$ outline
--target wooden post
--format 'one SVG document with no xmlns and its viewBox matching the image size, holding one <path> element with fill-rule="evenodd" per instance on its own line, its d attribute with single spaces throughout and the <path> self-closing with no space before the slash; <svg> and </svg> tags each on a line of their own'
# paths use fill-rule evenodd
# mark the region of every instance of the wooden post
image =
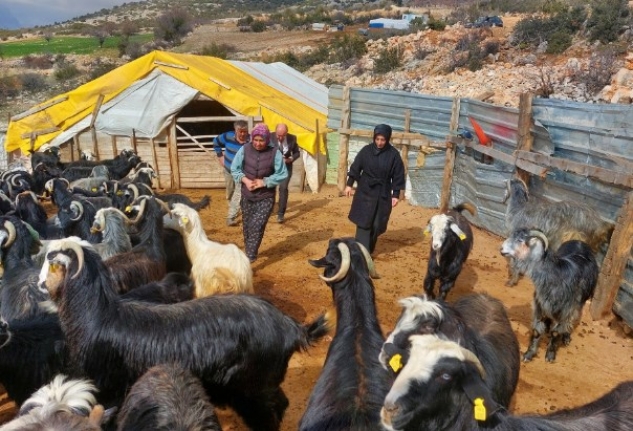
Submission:
<svg viewBox="0 0 633 431">
<path fill-rule="evenodd" d="M 157 161 L 157 157 L 155 143 L 154 138 L 150 138 L 150 143 L 152 151 L 152 158 L 153 166 L 156 172 L 158 188 L 161 189 L 160 175 L 158 166 Z"/>
<path fill-rule="evenodd" d="M 77 148 L 77 159 L 81 159 L 81 151 L 80 144 L 79 140 L 78 135 L 74 135 L 76 136 L 73 136 L 73 145 L 74 143 L 76 150 Z M 75 158 L 74 154 L 71 154 L 71 160 L 73 161 L 76 159 Z"/>
<path fill-rule="evenodd" d="M 450 204 L 452 183 L 455 159 L 455 145 L 450 141 L 446 141 L 446 156 L 440 203 L 439 208 L 441 212 L 448 210 Z M 460 102 L 461 98 L 454 97 L 451 112 L 451 118 L 449 126 L 449 134 L 455 134 L 458 128 L 459 120 Z"/>
<path fill-rule="evenodd" d="M 342 195 L 346 186 L 348 168 L 349 134 L 341 134 L 340 136 L 338 170 L 337 171 L 338 175 L 337 179 L 337 183 L 340 195 Z M 350 98 L 350 86 L 344 86 L 343 103 L 341 115 L 341 129 L 349 129 L 351 121 Z"/>
<path fill-rule="evenodd" d="M 531 128 L 533 124 L 532 111 L 532 94 L 527 92 L 520 95 L 518 130 L 518 135 L 517 150 L 530 151 L 532 150 L 533 141 L 533 137 L 531 133 Z M 517 176 L 527 184 L 529 184 L 529 180 L 530 174 L 523 169 L 517 168 Z"/>
<path fill-rule="evenodd" d="M 105 96 L 102 94 L 100 94 L 97 101 L 92 113 L 92 118 L 89 127 L 91 131 L 93 146 L 93 152 L 97 160 L 100 160 L 99 150 L 98 146 L 97 135 L 94 125 Z"/>
<path fill-rule="evenodd" d="M 591 315 L 594 320 L 603 319 L 610 315 L 617 292 L 620 286 L 621 280 L 633 247 L 633 192 L 630 192 L 616 219 L 616 223 L 606 255 L 602 264 L 598 281 L 591 305 Z"/>
<path fill-rule="evenodd" d="M 111 147 L 113 156 L 112 156 L 113 158 L 117 156 L 118 154 L 118 152 L 116 140 L 116 136 L 112 134 L 111 139 Z"/>
<path fill-rule="evenodd" d="M 171 170 L 171 189 L 180 189 L 180 180 L 179 163 L 177 143 L 176 128 L 176 119 L 174 118 L 170 127 L 170 132 L 168 138 L 169 157 Z"/>
<path fill-rule="evenodd" d="M 401 156 L 404 166 L 405 180 L 408 176 L 408 158 L 410 138 L 406 144 L 402 143 L 401 146 Z M 409 134 L 410 130 L 411 114 L 411 109 L 406 109 L 404 119 L 404 132 Z M 401 193 L 401 198 L 403 198 L 405 194 Z"/>
<path fill-rule="evenodd" d="M 72 163 L 75 159 L 75 155 L 74 151 L 75 147 L 75 140 L 73 136 L 73 139 L 70 144 L 70 155 L 71 161 Z"/>
<path fill-rule="evenodd" d="M 138 154 L 137 151 L 137 142 L 135 133 L 135 129 L 132 129 L 132 133 L 131 142 L 134 153 Z"/>
</svg>

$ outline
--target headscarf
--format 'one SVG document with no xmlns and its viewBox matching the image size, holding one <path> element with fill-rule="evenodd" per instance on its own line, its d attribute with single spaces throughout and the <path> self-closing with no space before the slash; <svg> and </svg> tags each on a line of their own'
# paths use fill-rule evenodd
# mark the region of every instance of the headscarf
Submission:
<svg viewBox="0 0 633 431">
<path fill-rule="evenodd" d="M 374 129 L 373 135 L 373 139 L 372 144 L 373 144 L 374 156 L 379 154 L 386 149 L 389 148 L 391 135 L 392 135 L 392 129 L 389 125 L 385 124 L 378 124 Z M 375 143 L 375 139 L 377 135 L 382 135 L 387 140 L 386 145 L 382 148 L 378 148 Z"/>
<path fill-rule="evenodd" d="M 263 123 L 259 123 L 261 124 L 258 124 L 252 129 L 251 134 L 251 139 L 255 136 L 261 136 L 265 139 L 266 145 L 268 145 L 270 141 L 270 131 L 266 124 Z"/>
<path fill-rule="evenodd" d="M 374 140 L 376 136 L 376 135 L 380 135 L 384 136 L 388 144 L 389 142 L 390 144 L 390 140 L 392 133 L 392 129 L 389 125 L 385 124 L 380 124 L 376 126 L 375 126 L 373 134 Z"/>
</svg>

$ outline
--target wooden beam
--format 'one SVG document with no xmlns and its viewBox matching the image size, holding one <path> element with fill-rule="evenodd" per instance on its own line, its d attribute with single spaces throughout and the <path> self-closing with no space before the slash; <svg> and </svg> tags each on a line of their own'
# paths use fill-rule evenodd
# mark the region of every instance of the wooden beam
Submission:
<svg viewBox="0 0 633 431">
<path fill-rule="evenodd" d="M 631 249 L 633 246 L 633 192 L 630 192 L 624 204 L 620 210 L 617 218 L 615 228 L 604 260 L 602 264 L 598 281 L 591 305 L 590 311 L 593 319 L 598 320 L 610 316 L 615 298 L 621 282 L 628 261 L 631 255 Z"/>
<path fill-rule="evenodd" d="M 554 157 L 547 155 L 537 153 L 522 151 L 516 151 L 517 161 L 521 160 L 544 166 L 548 168 L 555 168 L 564 171 L 572 172 L 582 176 L 596 178 L 608 184 L 612 184 L 624 186 L 628 188 L 633 188 L 633 176 L 629 173 L 612 171 L 612 170 L 583 163 Z"/>
<path fill-rule="evenodd" d="M 96 129 L 94 126 L 98 115 L 105 97 L 103 94 L 100 94 L 98 98 L 94 108 L 93 108 L 91 121 L 89 127 L 91 133 L 93 145 L 93 152 L 97 160 L 100 160 L 100 155 Z"/>
<path fill-rule="evenodd" d="M 42 111 L 50 107 L 65 101 L 68 100 L 68 96 L 65 96 L 58 99 L 53 100 L 23 112 L 14 116 L 10 117 L 10 121 L 17 121 L 26 117 Z"/>
<path fill-rule="evenodd" d="M 81 151 L 79 139 L 78 135 L 74 135 L 72 139 L 73 139 L 73 144 L 74 144 L 77 151 L 77 159 L 80 159 L 81 157 Z M 75 155 L 73 154 L 75 153 L 71 154 L 71 161 L 74 161 L 75 159 Z"/>
<path fill-rule="evenodd" d="M 184 129 L 176 124 L 176 128 L 184 134 L 191 142 L 195 144 L 201 149 L 211 156 L 216 157 L 215 151 L 211 151 L 204 147 L 195 137 L 191 135 Z"/>
<path fill-rule="evenodd" d="M 113 158 L 117 156 L 118 154 L 117 143 L 116 141 L 117 139 L 115 135 L 112 135 L 111 138 L 111 148 L 113 156 Z"/>
<path fill-rule="evenodd" d="M 156 144 L 154 140 L 154 138 L 150 138 L 150 142 L 152 153 L 152 163 L 156 173 L 158 188 L 160 189 L 162 188 L 160 179 L 160 175 L 157 156 L 156 149 Z"/>
<path fill-rule="evenodd" d="M 401 143 L 401 156 L 403 163 L 404 167 L 405 179 L 407 178 L 408 174 L 408 160 L 409 146 L 407 142 L 407 144 Z M 404 133 L 410 133 L 411 110 L 406 108 L 404 118 Z M 402 199 L 405 196 L 401 195 Z"/>
<path fill-rule="evenodd" d="M 337 172 L 337 183 L 340 195 L 342 195 L 345 189 L 347 180 L 348 166 L 349 140 L 349 134 L 345 134 L 341 133 L 339 145 L 339 156 Z M 343 95 L 343 102 L 341 116 L 341 129 L 349 129 L 351 121 L 350 96 L 350 87 L 345 85 Z"/>
<path fill-rule="evenodd" d="M 232 122 L 240 120 L 248 121 L 249 118 L 259 122 L 264 119 L 260 116 L 251 117 L 247 116 L 198 116 L 196 117 L 178 117 L 176 121 L 179 123 L 189 123 L 212 122 L 225 122 L 229 121 Z"/>
<path fill-rule="evenodd" d="M 174 117 L 170 126 L 170 132 L 168 136 L 168 141 L 169 155 L 171 171 L 171 189 L 180 189 L 180 176 L 179 163 L 177 142 L 176 135 L 176 122 Z"/>
<path fill-rule="evenodd" d="M 131 142 L 134 153 L 138 154 L 137 151 L 137 141 L 135 131 L 135 129 L 132 129 L 132 133 Z"/>
<path fill-rule="evenodd" d="M 49 127 L 51 128 L 42 129 L 26 133 L 21 134 L 21 139 L 25 139 L 33 137 L 37 138 L 38 136 L 56 132 L 62 130 L 58 127 Z"/>
<path fill-rule="evenodd" d="M 455 145 L 447 141 L 446 156 L 443 180 L 441 193 L 440 198 L 440 211 L 442 212 L 448 210 L 450 201 L 451 192 L 451 188 L 453 176 L 455 159 Z"/>
<path fill-rule="evenodd" d="M 163 66 L 180 69 L 187 70 L 190 68 L 187 66 L 170 63 L 163 62 L 161 61 L 155 60 L 153 63 L 157 65 Z"/>
<path fill-rule="evenodd" d="M 521 151 L 532 152 L 533 138 L 531 131 L 533 125 L 532 104 L 532 99 L 533 97 L 531 93 L 525 92 L 520 95 L 518 128 L 517 137 L 517 150 Z M 529 183 L 529 172 L 525 171 L 520 168 L 517 171 L 517 176 L 527 184 Z"/>
<path fill-rule="evenodd" d="M 392 132 L 391 144 L 401 144 L 406 141 L 408 146 L 420 148 L 428 148 L 432 147 L 442 149 L 446 148 L 444 142 L 438 142 L 432 141 L 427 137 L 418 133 L 410 132 Z M 373 131 L 357 129 L 341 128 L 337 132 L 342 135 L 373 138 Z"/>
</svg>

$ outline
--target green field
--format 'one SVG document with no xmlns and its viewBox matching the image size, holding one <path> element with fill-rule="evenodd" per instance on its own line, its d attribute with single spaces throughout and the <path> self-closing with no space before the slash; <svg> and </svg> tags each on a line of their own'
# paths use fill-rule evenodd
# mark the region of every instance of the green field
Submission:
<svg viewBox="0 0 633 431">
<path fill-rule="evenodd" d="M 100 53 L 106 50 L 111 51 L 112 49 L 116 50 L 121 37 L 117 36 L 107 37 L 103 46 L 103 48 L 99 48 L 98 39 L 94 37 L 64 36 L 54 37 L 48 42 L 43 38 L 6 42 L 0 42 L 0 55 L 5 58 L 16 57 L 20 57 L 31 54 L 85 54 Z M 145 34 L 135 35 L 130 37 L 130 42 L 136 42 L 142 44 L 153 40 L 153 34 L 149 33 Z"/>
</svg>

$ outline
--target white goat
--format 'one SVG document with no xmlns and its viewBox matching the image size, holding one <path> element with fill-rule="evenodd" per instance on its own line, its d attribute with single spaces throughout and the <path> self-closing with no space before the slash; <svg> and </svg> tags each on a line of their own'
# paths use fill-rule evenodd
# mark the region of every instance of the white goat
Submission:
<svg viewBox="0 0 633 431">
<path fill-rule="evenodd" d="M 171 213 L 177 220 L 179 230 L 184 239 L 188 257 L 192 263 L 191 275 L 195 285 L 195 297 L 201 297 L 218 293 L 231 292 L 235 293 L 240 292 L 253 293 L 252 276 L 252 270 L 248 256 L 234 244 L 221 244 L 208 239 L 202 226 L 198 213 L 187 205 L 176 203 L 173 207 Z"/>
</svg>

